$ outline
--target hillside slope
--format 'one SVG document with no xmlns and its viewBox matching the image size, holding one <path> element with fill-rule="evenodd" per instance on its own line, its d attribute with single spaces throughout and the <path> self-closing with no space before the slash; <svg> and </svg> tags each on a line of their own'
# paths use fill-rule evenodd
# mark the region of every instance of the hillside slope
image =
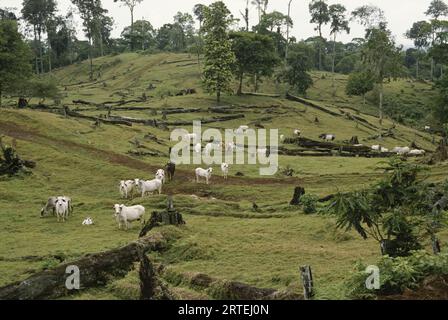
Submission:
<svg viewBox="0 0 448 320">
<path fill-rule="evenodd" d="M 112 206 L 116 203 L 143 204 L 149 212 L 165 208 L 167 194 L 173 194 L 176 208 L 183 214 L 187 224 L 181 228 L 161 227 L 177 239 L 166 253 L 153 256 L 154 261 L 168 265 L 170 272 L 166 280 L 181 298 L 210 298 L 206 293 L 196 292 L 177 280 L 187 272 L 201 272 L 220 279 L 241 281 L 261 287 L 288 289 L 297 293 L 301 292 L 297 267 L 304 264 L 313 265 L 318 298 L 344 298 L 343 284 L 356 260 L 377 261 L 380 247 L 372 240 L 363 241 L 353 232 L 344 233 L 336 229 L 334 218 L 317 215 L 305 215 L 300 207 L 289 207 L 294 188 L 300 184 L 309 193 L 324 196 L 340 191 L 364 189 L 384 175 L 375 168 L 384 158 L 325 156 L 303 156 L 279 155 L 280 169 L 288 167 L 295 171 L 291 178 L 280 173 L 271 177 L 259 177 L 258 166 L 238 165 L 231 166 L 229 180 L 224 180 L 217 165 L 210 185 L 194 183 L 194 165 L 178 165 L 174 181 L 164 187 L 163 194 L 128 200 L 120 199 L 118 184 L 120 180 L 137 178 L 152 179 L 156 170 L 167 163 L 170 131 L 177 126 L 191 129 L 190 121 L 228 115 L 209 108 L 215 106 L 214 99 L 201 91 L 199 67 L 195 58 L 187 55 L 165 54 L 151 55 L 125 54 L 119 56 L 96 59 L 95 66 L 102 66 L 98 79 L 89 83 L 86 62 L 53 72 L 65 95 L 61 104 L 47 109 L 26 110 L 0 109 L 0 132 L 8 144 L 15 138 L 20 156 L 37 161 L 37 166 L 30 177 L 0 178 L 0 222 L 6 231 L 0 234 L 0 286 L 25 277 L 32 273 L 61 263 L 55 256 L 70 260 L 86 254 L 116 247 L 137 238 L 140 229 L 136 224 L 129 231 L 119 231 L 113 216 Z M 299 103 L 281 97 L 225 96 L 222 104 L 229 106 L 231 114 L 243 114 L 244 118 L 212 123 L 203 126 L 221 129 L 234 128 L 244 124 L 277 129 L 287 137 L 292 137 L 294 129 L 299 128 L 305 138 L 316 140 L 321 133 L 335 133 L 338 145 L 356 135 L 364 145 L 381 144 L 387 147 L 402 146 L 414 143 L 428 150 L 435 148 L 430 134 L 420 131 L 386 120 L 383 127 L 394 134 L 380 140 L 375 138 L 379 131 L 378 119 L 371 115 L 354 111 L 349 103 L 339 104 L 324 96 L 318 100 L 312 91 L 309 96 L 312 100 Z M 137 272 L 132 272 L 124 278 L 112 280 L 106 287 L 83 292 L 74 298 L 138 298 Z M 63 194 L 73 197 L 76 211 L 66 224 L 59 223 L 52 217 L 41 219 L 38 213 L 48 196 Z M 146 120 L 147 124 L 135 123 L 131 126 L 102 123 L 96 126 L 94 120 L 107 116 L 109 110 L 102 105 L 111 105 L 110 116 Z M 435 181 L 446 179 L 447 163 L 431 167 L 430 178 Z M 63 115 L 63 105 L 67 106 L 89 119 Z M 178 96 L 169 95 L 185 88 L 196 88 L 197 94 Z M 159 156 L 134 156 L 129 151 L 152 151 Z M 154 126 L 152 120 L 169 123 L 185 121 L 185 125 Z M 89 227 L 81 226 L 81 221 L 88 216 L 92 217 L 96 225 Z M 302 147 L 292 144 L 281 145 L 288 150 L 301 151 Z M 186 113 L 166 113 L 174 108 L 194 110 Z M 263 92 L 276 92 L 265 82 Z M 259 206 L 259 212 L 253 211 L 253 202 Z M 446 231 L 443 235 L 444 247 L 448 237 Z M 123 99 L 137 102 L 116 103 Z M 145 92 L 147 100 L 138 100 Z M 144 148 L 136 148 L 135 139 Z M 89 104 L 73 103 L 80 99 Z"/>
</svg>

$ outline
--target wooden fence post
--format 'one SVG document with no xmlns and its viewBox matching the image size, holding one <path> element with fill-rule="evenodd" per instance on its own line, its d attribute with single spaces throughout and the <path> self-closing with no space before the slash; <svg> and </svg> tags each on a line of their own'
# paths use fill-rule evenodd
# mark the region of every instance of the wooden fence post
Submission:
<svg viewBox="0 0 448 320">
<path fill-rule="evenodd" d="M 304 296 L 305 300 L 309 300 L 310 299 L 314 296 L 313 287 L 313 278 L 311 268 L 311 267 L 306 265 L 299 268 L 301 275 L 304 291 Z"/>
</svg>

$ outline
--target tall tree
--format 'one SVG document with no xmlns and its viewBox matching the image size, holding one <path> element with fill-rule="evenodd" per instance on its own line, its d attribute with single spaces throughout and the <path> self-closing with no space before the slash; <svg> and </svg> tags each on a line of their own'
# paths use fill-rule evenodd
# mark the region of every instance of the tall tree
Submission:
<svg viewBox="0 0 448 320">
<path fill-rule="evenodd" d="M 328 5 L 325 0 L 313 0 L 309 5 L 309 11 L 312 17 L 310 23 L 316 24 L 315 30 L 318 31 L 320 39 L 319 44 L 319 70 L 322 70 L 322 45 L 321 41 L 326 41 L 325 40 L 322 33 L 322 26 L 330 22 L 330 15 Z"/>
<path fill-rule="evenodd" d="M 56 2 L 53 0 L 24 0 L 22 4 L 22 12 L 23 19 L 33 27 L 34 39 L 35 47 L 37 50 L 35 63 L 36 65 L 36 73 L 39 74 L 44 72 L 43 51 L 42 38 L 42 34 L 46 31 L 46 27 L 49 21 L 53 16 L 56 10 Z"/>
<path fill-rule="evenodd" d="M 2 18 L 0 21 L 0 108 L 2 105 L 2 95 L 7 92 L 13 92 L 19 88 L 16 87 L 25 82 L 31 73 L 31 53 L 28 47 L 23 40 L 21 35 L 18 31 L 17 22 L 16 20 Z"/>
<path fill-rule="evenodd" d="M 229 37 L 229 27 L 233 20 L 230 12 L 226 6 L 222 1 L 218 1 L 205 8 L 204 13 L 204 25 L 203 27 L 205 35 L 205 62 L 203 74 L 203 80 L 206 90 L 211 93 L 216 93 L 217 104 L 221 103 L 220 102 L 222 92 L 231 92 L 232 71 L 232 67 L 235 61 L 235 56 L 232 50 L 232 46 Z"/>
<path fill-rule="evenodd" d="M 406 37 L 413 40 L 414 44 L 417 49 L 416 64 L 416 78 L 419 79 L 419 74 L 420 56 L 422 49 L 428 47 L 431 34 L 432 30 L 431 24 L 425 21 L 419 21 L 414 23 L 410 30 L 407 31 Z"/>
<path fill-rule="evenodd" d="M 134 13 L 135 7 L 143 1 L 144 0 L 114 0 L 114 2 L 118 2 L 119 1 L 123 3 L 129 9 L 131 17 L 131 23 L 130 28 L 131 40 L 130 45 L 131 51 L 133 51 L 135 47 L 134 38 L 133 40 L 134 32 Z"/>
<path fill-rule="evenodd" d="M 153 27 L 149 21 L 143 20 L 138 20 L 134 22 L 134 27 L 132 30 L 130 26 L 124 28 L 120 36 L 126 41 L 130 48 L 131 39 L 134 39 L 134 42 L 140 44 L 141 49 L 144 50 L 152 46 L 155 42 L 154 35 L 155 31 Z"/>
<path fill-rule="evenodd" d="M 100 25 L 102 19 L 107 11 L 102 7 L 101 0 L 71 0 L 73 4 L 77 7 L 83 21 L 84 30 L 86 35 L 88 39 L 89 47 L 89 55 L 90 67 L 89 76 L 90 80 L 93 80 L 93 40 L 96 36 L 98 39 L 98 33 L 101 30 Z"/>
<path fill-rule="evenodd" d="M 230 38 L 232 42 L 232 49 L 236 57 L 235 70 L 236 77 L 239 82 L 237 93 L 240 94 L 242 93 L 243 80 L 245 75 L 257 75 L 257 79 L 263 76 L 271 76 L 274 71 L 274 67 L 278 64 L 279 60 L 278 56 L 276 55 L 274 43 L 271 37 L 250 32 L 235 32 L 230 34 Z"/>
<path fill-rule="evenodd" d="M 310 86 L 313 84 L 313 80 L 308 72 L 311 68 L 312 64 L 310 57 L 309 51 L 309 47 L 303 44 L 295 44 L 291 46 L 290 53 L 288 57 L 287 63 L 288 63 L 287 67 L 286 72 L 282 73 L 281 77 L 294 89 L 300 94 L 305 95 Z"/>
<path fill-rule="evenodd" d="M 432 41 L 431 45 L 435 47 L 436 43 L 437 33 L 440 26 L 439 19 L 441 17 L 448 15 L 448 7 L 443 0 L 432 0 L 428 9 L 425 13 L 428 16 L 432 18 L 431 24 L 432 28 Z M 431 61 L 431 79 L 434 80 L 435 62 L 434 58 L 432 56 Z"/>
<path fill-rule="evenodd" d="M 269 4 L 269 0 L 252 0 L 252 5 L 256 6 L 258 13 L 259 22 L 261 22 L 262 17 L 265 13 L 266 15 L 268 4 Z"/>
<path fill-rule="evenodd" d="M 377 28 L 386 23 L 385 15 L 383 10 L 376 6 L 372 5 L 365 5 L 355 9 L 351 14 L 353 19 L 366 28 L 366 31 L 372 28 Z"/>
<path fill-rule="evenodd" d="M 401 62 L 401 48 L 396 47 L 394 40 L 392 39 L 391 32 L 383 26 L 384 27 L 368 29 L 366 42 L 362 49 L 362 57 L 365 68 L 372 74 L 378 87 L 379 97 L 379 111 L 380 125 L 383 121 L 383 100 L 384 92 L 383 87 L 385 79 L 398 76 L 400 74 L 402 65 Z"/>
<path fill-rule="evenodd" d="M 332 71 L 333 75 L 332 86 L 333 88 L 335 85 L 335 70 L 336 48 L 336 40 L 337 34 L 343 31 L 350 33 L 349 22 L 346 17 L 346 8 L 342 5 L 336 4 L 329 7 L 329 14 L 331 22 L 331 28 L 330 34 L 333 35 L 333 46 L 332 67 Z"/>
</svg>

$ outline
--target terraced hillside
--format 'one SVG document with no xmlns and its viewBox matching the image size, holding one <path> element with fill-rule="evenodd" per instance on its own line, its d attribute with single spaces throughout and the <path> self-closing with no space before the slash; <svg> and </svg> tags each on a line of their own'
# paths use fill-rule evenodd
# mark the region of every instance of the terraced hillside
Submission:
<svg viewBox="0 0 448 320">
<path fill-rule="evenodd" d="M 35 272 L 90 253 L 118 247 L 136 239 L 140 230 L 136 224 L 129 231 L 119 231 L 113 216 L 112 206 L 116 203 L 143 204 L 149 212 L 165 208 L 167 195 L 173 195 L 175 206 L 184 216 L 187 225 L 179 228 L 163 227 L 156 229 L 171 239 L 169 250 L 152 256 L 155 262 L 166 264 L 164 279 L 178 298 L 218 298 L 212 289 L 199 288 L 191 282 L 197 272 L 221 280 L 233 280 L 264 288 L 285 289 L 297 293 L 301 293 L 298 266 L 308 264 L 313 267 L 318 298 L 344 298 L 343 284 L 357 260 L 373 262 L 379 258 L 379 248 L 373 240 L 362 240 L 353 232 L 344 233 L 336 229 L 334 219 L 324 215 L 305 215 L 301 208 L 289 205 L 295 186 L 303 186 L 307 192 L 322 197 L 339 191 L 362 189 L 383 176 L 377 166 L 388 154 L 381 155 L 356 149 L 347 151 L 348 141 L 355 135 L 364 146 L 376 144 L 389 148 L 414 144 L 431 152 L 436 147 L 430 134 L 386 120 L 381 128 L 376 117 L 356 110 L 347 96 L 343 102 L 331 100 L 326 90 L 317 98 L 319 81 L 308 97 L 312 100 L 293 101 L 281 96 L 225 96 L 221 107 L 217 109 L 213 98 L 203 92 L 200 85 L 200 68 L 195 57 L 184 54 L 163 54 L 151 55 L 126 54 L 95 59 L 96 80 L 88 82 L 86 63 L 71 66 L 54 72 L 64 96 L 60 104 L 25 110 L 7 108 L 0 111 L 0 132 L 8 143 L 15 139 L 20 156 L 38 162 L 32 176 L 0 179 L 0 221 L 4 231 L 0 235 L 0 285 L 23 279 Z M 223 180 L 217 165 L 210 185 L 194 183 L 194 165 L 179 165 L 174 180 L 164 187 L 163 194 L 122 201 L 118 192 L 118 182 L 124 179 L 143 178 L 150 179 L 168 160 L 170 130 L 180 127 L 191 130 L 192 120 L 206 120 L 205 128 L 236 128 L 241 125 L 277 129 L 289 139 L 280 148 L 279 173 L 271 177 L 259 177 L 258 166 L 231 165 L 229 180 Z M 111 280 L 106 287 L 86 290 L 72 298 L 138 298 L 139 290 L 137 271 L 132 271 L 124 278 Z M 64 194 L 72 197 L 75 205 L 75 214 L 64 224 L 51 217 L 41 219 L 38 212 L 49 195 Z M 335 133 L 336 139 L 331 146 L 308 148 L 292 136 L 294 129 L 301 129 L 303 138 L 316 142 L 321 133 Z M 447 163 L 431 167 L 430 179 L 437 181 L 446 179 Z M 284 88 L 276 88 L 267 81 L 261 86 L 264 93 L 284 92 Z M 92 226 L 82 226 L 81 221 L 89 215 L 96 223 Z M 184 89 L 195 89 L 196 93 L 176 96 Z M 281 172 L 288 167 L 293 170 L 293 176 L 286 176 Z M 446 231 L 442 242 L 446 246 L 448 238 Z"/>
</svg>

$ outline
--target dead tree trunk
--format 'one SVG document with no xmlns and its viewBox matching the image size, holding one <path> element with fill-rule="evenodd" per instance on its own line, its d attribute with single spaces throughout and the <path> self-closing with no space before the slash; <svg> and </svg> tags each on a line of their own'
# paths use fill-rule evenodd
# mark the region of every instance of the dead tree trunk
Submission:
<svg viewBox="0 0 448 320">
<path fill-rule="evenodd" d="M 310 266 L 303 266 L 301 267 L 300 268 L 301 275 L 304 291 L 304 296 L 305 300 L 309 300 L 310 299 L 314 296 L 313 287 L 313 278 L 311 268 Z"/>
</svg>

